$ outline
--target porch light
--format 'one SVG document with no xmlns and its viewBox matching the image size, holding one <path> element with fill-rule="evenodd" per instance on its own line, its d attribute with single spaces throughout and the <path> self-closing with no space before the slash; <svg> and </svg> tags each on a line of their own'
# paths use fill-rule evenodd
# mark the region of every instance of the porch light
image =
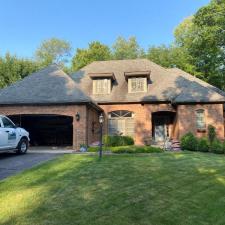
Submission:
<svg viewBox="0 0 225 225">
<path fill-rule="evenodd" d="M 80 114 L 77 112 L 75 116 L 76 117 L 76 121 L 79 121 L 80 119 Z"/>
<path fill-rule="evenodd" d="M 102 113 L 101 113 L 99 117 L 99 123 L 102 124 L 104 123 L 104 117 Z"/>
</svg>

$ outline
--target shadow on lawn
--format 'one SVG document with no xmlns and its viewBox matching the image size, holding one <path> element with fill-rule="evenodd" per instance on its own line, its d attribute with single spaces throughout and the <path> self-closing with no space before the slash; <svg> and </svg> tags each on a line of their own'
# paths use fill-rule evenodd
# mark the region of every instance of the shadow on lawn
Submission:
<svg viewBox="0 0 225 225">
<path fill-rule="evenodd" d="M 222 214 L 225 209 L 225 205 L 224 201 L 220 201 L 225 194 L 225 161 L 224 157 L 198 153 L 188 154 L 163 154 L 152 154 L 148 156 L 128 156 L 124 155 L 112 156 L 105 156 L 100 163 L 96 157 L 67 156 L 63 159 L 57 160 L 57 164 L 53 162 L 32 170 L 32 179 L 28 176 L 31 174 L 29 171 L 5 182 L 19 181 L 16 190 L 13 186 L 6 190 L 4 188 L 4 182 L 0 183 L 0 191 L 2 196 L 12 189 L 12 194 L 16 195 L 18 190 L 22 190 L 25 192 L 31 190 L 35 191 L 41 187 L 41 192 L 33 199 L 27 199 L 26 206 L 19 207 L 23 200 L 17 202 L 17 210 L 9 215 L 5 220 L 0 223 L 5 225 L 14 224 L 116 224 L 218 224 L 225 218 Z M 216 208 L 217 213 L 213 214 Z M 23 181 L 19 182 L 22 177 Z M 221 213 L 221 217 L 217 216 Z"/>
</svg>

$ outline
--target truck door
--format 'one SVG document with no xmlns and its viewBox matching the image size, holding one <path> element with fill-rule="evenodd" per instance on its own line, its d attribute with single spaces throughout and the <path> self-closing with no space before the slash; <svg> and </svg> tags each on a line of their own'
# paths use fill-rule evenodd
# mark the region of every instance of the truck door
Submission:
<svg viewBox="0 0 225 225">
<path fill-rule="evenodd" d="M 1 117 L 0 118 L 0 150 L 4 148 L 8 147 L 8 134 L 4 131 Z"/>
<path fill-rule="evenodd" d="M 16 147 L 17 143 L 17 134 L 15 125 L 7 118 L 6 117 L 2 117 L 2 121 L 3 127 L 1 128 L 4 133 L 3 137 L 4 135 L 5 137 L 5 133 L 7 137 L 7 142 L 6 147 L 12 148 Z"/>
</svg>

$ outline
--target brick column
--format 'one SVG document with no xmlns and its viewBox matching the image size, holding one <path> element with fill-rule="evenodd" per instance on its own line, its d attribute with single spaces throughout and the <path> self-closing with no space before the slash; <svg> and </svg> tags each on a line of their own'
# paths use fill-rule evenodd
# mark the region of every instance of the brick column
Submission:
<svg viewBox="0 0 225 225">
<path fill-rule="evenodd" d="M 80 106 L 76 108 L 76 112 L 74 113 L 73 120 L 73 149 L 78 150 L 80 149 L 80 145 L 83 144 L 87 144 L 87 128 L 86 124 L 87 120 L 87 110 L 86 106 Z M 79 113 L 80 117 L 80 119 L 78 122 L 76 119 L 76 113 Z"/>
</svg>

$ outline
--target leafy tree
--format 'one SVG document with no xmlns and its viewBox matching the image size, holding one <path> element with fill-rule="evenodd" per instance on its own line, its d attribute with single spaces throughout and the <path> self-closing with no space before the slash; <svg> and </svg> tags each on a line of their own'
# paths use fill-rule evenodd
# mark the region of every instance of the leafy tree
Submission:
<svg viewBox="0 0 225 225">
<path fill-rule="evenodd" d="M 185 49 L 183 48 L 172 45 L 168 46 L 162 45 L 158 47 L 154 46 L 153 46 L 148 49 L 147 56 L 148 59 L 164 67 L 169 68 L 177 67 L 186 71 L 187 72 L 194 74 L 195 74 L 195 69 L 194 65 L 191 64 L 189 55 Z"/>
<path fill-rule="evenodd" d="M 116 59 L 120 60 L 123 59 L 132 59 L 141 58 L 145 56 L 144 50 L 139 46 L 135 37 L 130 37 L 127 41 L 126 39 L 122 37 L 118 37 L 116 41 L 113 45 L 112 47 L 113 51 L 113 58 Z"/>
<path fill-rule="evenodd" d="M 102 61 L 111 59 L 111 53 L 110 48 L 106 45 L 103 44 L 98 41 L 96 41 L 89 43 L 88 49 L 77 49 L 76 53 L 72 60 L 72 70 L 75 71 L 80 69 L 81 68 L 94 61 Z"/>
<path fill-rule="evenodd" d="M 8 53 L 6 53 L 5 56 L 1 57 L 0 58 L 0 88 L 6 87 L 6 86 L 11 84 L 15 82 L 20 79 L 22 79 L 26 76 L 40 69 L 40 65 L 36 62 L 31 60 L 18 58 L 17 56 L 13 56 Z"/>
<path fill-rule="evenodd" d="M 65 65 L 63 64 L 68 62 L 68 57 L 70 57 L 72 49 L 70 43 L 64 40 L 59 39 L 55 38 L 53 38 L 43 41 L 36 51 L 35 54 L 35 55 L 37 59 L 42 65 L 47 66 L 50 64 L 55 63 L 59 65 L 63 66 Z"/>
<path fill-rule="evenodd" d="M 195 67 L 198 73 L 199 77 L 212 84 L 224 90 L 225 90 L 225 26 L 225 1 L 221 0 L 212 0 L 207 6 L 200 8 L 197 12 L 192 18 L 184 20 L 177 28 L 175 32 L 175 37 L 177 45 L 181 47 L 186 49 L 191 58 L 191 62 Z"/>
</svg>

